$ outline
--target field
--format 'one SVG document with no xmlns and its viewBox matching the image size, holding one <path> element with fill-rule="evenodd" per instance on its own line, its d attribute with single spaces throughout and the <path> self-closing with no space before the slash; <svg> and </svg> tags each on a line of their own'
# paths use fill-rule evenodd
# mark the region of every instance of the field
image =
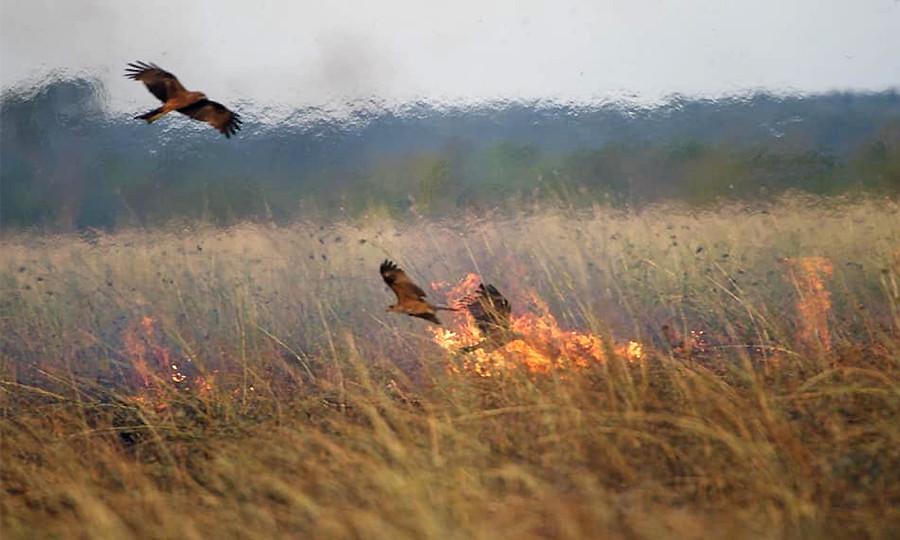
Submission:
<svg viewBox="0 0 900 540">
<path fill-rule="evenodd" d="M 464 216 L 453 222 L 399 221 L 376 215 L 334 223 L 296 223 L 290 226 L 242 225 L 227 229 L 197 226 L 60 236 L 5 231 L 0 268 L 2 455 L 2 538 L 18 538 L 692 538 L 887 538 L 900 536 L 900 206 L 890 200 L 817 199 L 791 196 L 764 207 L 721 206 L 707 211 L 665 205 L 634 212 L 541 207 L 501 217 Z M 478 337 L 463 313 L 441 313 L 443 328 L 385 311 L 394 298 L 379 279 L 378 263 L 391 257 L 439 303 L 451 303 L 480 279 L 496 285 L 512 302 L 515 327 L 526 337 L 493 352 L 459 353 Z"/>
</svg>

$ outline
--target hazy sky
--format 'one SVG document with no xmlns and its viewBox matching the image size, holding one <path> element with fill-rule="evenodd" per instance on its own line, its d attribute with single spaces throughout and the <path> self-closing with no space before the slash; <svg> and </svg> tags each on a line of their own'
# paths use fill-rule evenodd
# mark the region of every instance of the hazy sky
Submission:
<svg viewBox="0 0 900 540">
<path fill-rule="evenodd" d="M 881 90 L 900 85 L 900 0 L 751 0 L 673 1 L 659 0 L 447 1 L 407 0 L 329 1 L 191 0 L 186 2 L 113 0 L 1 0 L 0 5 L 0 83 L 4 89 L 45 78 L 52 72 L 95 74 L 106 84 L 112 107 L 124 110 L 151 104 L 152 98 L 140 85 L 121 77 L 127 61 L 151 61 L 177 74 L 187 88 L 201 90 L 222 102 L 248 101 L 289 107 L 323 104 L 370 97 L 391 101 L 417 99 L 464 101 L 491 99 L 542 98 L 589 101 L 630 97 L 643 102 L 673 93 L 719 95 L 758 89 L 793 92 L 818 92 L 836 89 Z"/>
</svg>

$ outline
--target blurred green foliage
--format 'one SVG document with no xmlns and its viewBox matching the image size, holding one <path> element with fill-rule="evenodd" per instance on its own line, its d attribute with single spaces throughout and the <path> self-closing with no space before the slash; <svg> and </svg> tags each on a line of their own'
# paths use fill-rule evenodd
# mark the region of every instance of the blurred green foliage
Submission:
<svg viewBox="0 0 900 540">
<path fill-rule="evenodd" d="M 527 106 L 445 113 L 422 109 L 408 118 L 389 114 L 367 120 L 357 132 L 328 122 L 301 127 L 291 125 L 255 126 L 249 121 L 237 139 L 225 140 L 201 124 L 172 116 L 148 127 L 128 118 L 110 118 L 104 108 L 102 87 L 85 80 L 55 82 L 26 92 L 6 92 L 2 101 L 0 180 L 0 223 L 4 227 L 35 227 L 46 230 L 150 226 L 182 219 L 225 225 L 245 220 L 286 221 L 300 218 L 376 214 L 436 216 L 498 208 L 516 210 L 561 197 L 569 204 L 641 205 L 676 199 L 700 206 L 725 199 L 766 200 L 793 189 L 824 196 L 855 191 L 900 196 L 900 101 L 895 92 L 870 95 L 832 95 L 778 100 L 767 95 L 734 102 L 674 100 L 669 107 L 639 114 L 616 108 L 581 114 L 566 109 L 550 110 Z"/>
</svg>

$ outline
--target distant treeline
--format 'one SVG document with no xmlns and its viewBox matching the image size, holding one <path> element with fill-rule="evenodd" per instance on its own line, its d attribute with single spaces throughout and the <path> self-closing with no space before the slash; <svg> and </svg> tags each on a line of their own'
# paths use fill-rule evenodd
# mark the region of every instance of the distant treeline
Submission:
<svg viewBox="0 0 900 540">
<path fill-rule="evenodd" d="M 242 220 L 276 220 L 371 213 L 441 215 L 466 210 L 512 207 L 560 198 L 571 204 L 639 205 L 673 199 L 701 205 L 723 198 L 761 199 L 796 189 L 819 195 L 861 191 L 900 197 L 900 97 L 897 92 L 781 97 L 762 94 L 723 100 L 673 100 L 662 107 L 634 109 L 618 105 L 582 107 L 525 103 L 449 109 L 420 104 L 373 111 L 364 108 L 338 121 L 303 109 L 281 122 L 255 121 L 253 111 L 265 108 L 244 103 L 245 130 L 229 141 L 205 126 L 172 117 L 150 126 L 105 110 L 102 87 L 87 79 L 57 81 L 3 95 L 0 119 L 0 221 L 3 227 L 32 227 L 61 231 L 92 227 L 149 226 L 176 220 L 200 220 L 224 225 Z"/>
</svg>

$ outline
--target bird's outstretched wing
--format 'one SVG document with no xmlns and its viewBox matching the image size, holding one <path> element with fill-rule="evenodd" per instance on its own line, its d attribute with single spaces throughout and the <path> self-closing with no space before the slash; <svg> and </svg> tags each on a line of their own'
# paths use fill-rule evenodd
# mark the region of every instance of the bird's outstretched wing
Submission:
<svg viewBox="0 0 900 540">
<path fill-rule="evenodd" d="M 383 279 L 396 295 L 400 304 L 412 301 L 420 301 L 427 296 L 424 290 L 410 280 L 406 273 L 390 260 L 386 260 L 380 264 L 380 272 Z"/>
<path fill-rule="evenodd" d="M 491 284 L 480 284 L 476 292 L 464 298 L 461 302 L 474 319 L 483 337 L 482 341 L 474 345 L 462 348 L 459 352 L 468 353 L 480 349 L 489 352 L 501 347 L 515 339 L 523 339 L 522 335 L 511 330 L 511 307 L 509 302 L 503 294 Z"/>
<path fill-rule="evenodd" d="M 174 98 L 178 95 L 186 92 L 186 90 L 172 73 L 166 71 L 151 63 L 137 62 L 129 63 L 126 72 L 126 77 L 143 82 L 149 91 L 162 102 L 166 102 Z"/>
<path fill-rule="evenodd" d="M 510 324 L 511 307 L 507 299 L 492 285 L 479 284 L 477 291 L 463 300 L 463 304 L 475 320 L 480 331 L 487 337 L 499 330 L 509 330 Z"/>
<path fill-rule="evenodd" d="M 178 111 L 196 120 L 207 122 L 214 127 L 228 138 L 236 133 L 241 127 L 242 121 L 239 115 L 219 103 L 207 99 L 203 99 L 190 105 L 178 109 Z"/>
</svg>

